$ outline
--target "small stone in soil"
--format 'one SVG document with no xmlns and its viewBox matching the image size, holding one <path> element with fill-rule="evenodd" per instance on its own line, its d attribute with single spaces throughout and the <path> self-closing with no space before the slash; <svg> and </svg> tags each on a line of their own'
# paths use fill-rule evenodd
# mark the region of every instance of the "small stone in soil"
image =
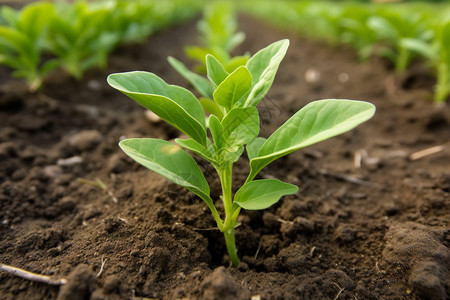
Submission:
<svg viewBox="0 0 450 300">
<path fill-rule="evenodd" d="M 67 283 L 61 287 L 56 300 L 79 300 L 88 299 L 94 290 L 97 284 L 97 278 L 93 271 L 92 271 L 90 267 L 84 264 L 80 264 L 68 275 L 67 279 Z"/>
<path fill-rule="evenodd" d="M 103 287 L 106 293 L 111 293 L 116 292 L 119 290 L 121 282 L 118 276 L 114 275 L 108 275 L 110 276 L 106 277 L 104 282 Z"/>
<path fill-rule="evenodd" d="M 423 262 L 414 268 L 411 275 L 410 274 L 409 283 L 417 293 L 424 299 L 446 300 L 447 296 L 444 287 L 441 283 L 440 276 L 441 273 L 440 266 L 435 263 L 431 262 Z"/>
<path fill-rule="evenodd" d="M 112 233 L 120 229 L 125 223 L 121 220 L 117 218 L 115 218 L 109 217 L 111 218 L 106 218 L 104 221 L 105 226 L 105 230 L 109 233 Z"/>
<path fill-rule="evenodd" d="M 201 287 L 203 290 L 203 297 L 200 299 L 207 300 L 229 300 L 250 299 L 250 291 L 239 285 L 231 276 L 227 274 L 224 267 L 218 267 L 208 276 L 204 280 L 201 285 Z"/>
<path fill-rule="evenodd" d="M 85 151 L 90 150 L 97 146 L 102 140 L 102 136 L 100 132 L 96 130 L 84 130 L 75 135 L 70 138 L 69 143 L 70 145 L 80 151 Z"/>
</svg>

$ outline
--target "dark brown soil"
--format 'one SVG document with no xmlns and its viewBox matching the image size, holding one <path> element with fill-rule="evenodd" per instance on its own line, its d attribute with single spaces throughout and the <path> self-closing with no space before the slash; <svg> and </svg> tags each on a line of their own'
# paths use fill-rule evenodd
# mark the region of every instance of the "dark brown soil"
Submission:
<svg viewBox="0 0 450 300">
<path fill-rule="evenodd" d="M 180 133 L 163 123 L 151 123 L 144 117 L 144 109 L 106 84 L 106 76 L 112 72 L 136 70 L 152 71 L 171 83 L 188 86 L 170 67 L 166 60 L 168 54 L 184 60 L 183 45 L 197 43 L 194 21 L 152 36 L 147 44 L 122 47 L 112 56 L 108 70 L 89 72 L 83 81 L 77 82 L 62 74 L 55 74 L 39 94 L 27 94 L 20 82 L 10 79 L 8 70 L 0 68 L 0 192 L 1 214 L 0 262 L 57 278 L 68 278 L 68 283 L 60 288 L 25 280 L 6 273 L 0 273 L 0 299 L 7 299 L 294 299 L 450 299 L 450 110 L 448 104 L 438 107 L 430 102 L 434 81 L 426 70 L 417 66 L 406 74 L 396 75 L 380 60 L 359 64 L 352 50 L 332 47 L 275 30 L 246 16 L 239 21 L 248 38 L 236 53 L 248 50 L 253 53 L 272 42 L 287 37 L 291 39 L 291 46 L 268 96 L 260 105 L 263 127 L 262 134 L 266 136 L 297 110 L 312 100 L 327 98 L 345 98 L 372 101 L 377 107 L 376 117 L 349 133 L 293 154 L 274 163 L 262 172 L 263 177 L 275 177 L 299 185 L 300 193 L 285 198 L 268 210 L 243 212 L 237 232 L 237 244 L 242 262 L 238 268 L 229 268 L 223 238 L 220 232 L 212 229 L 214 222 L 205 204 L 189 192 L 134 163 L 121 152 L 116 143 L 123 137 L 154 137 L 173 139 Z M 415 160 L 410 158 L 411 153 L 443 144 L 440 152 Z M 242 159 L 235 169 L 236 186 L 241 183 L 248 171 L 246 159 Z M 218 179 L 205 165 L 205 171 L 212 186 L 212 195 L 217 199 L 219 195 Z M 94 181 L 97 177 L 107 185 L 107 191 L 79 182 L 78 178 Z"/>
</svg>

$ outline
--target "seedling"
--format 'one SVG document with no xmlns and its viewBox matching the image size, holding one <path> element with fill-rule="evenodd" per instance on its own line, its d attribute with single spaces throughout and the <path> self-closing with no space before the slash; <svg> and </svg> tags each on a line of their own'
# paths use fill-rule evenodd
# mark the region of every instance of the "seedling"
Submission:
<svg viewBox="0 0 450 300">
<path fill-rule="evenodd" d="M 195 71 L 202 74 L 206 73 L 207 69 L 208 60 L 205 61 L 205 57 L 209 54 L 220 63 L 225 72 L 230 73 L 237 69 L 237 68 L 246 64 L 249 58 L 248 54 L 232 57 L 230 52 L 246 38 L 244 32 L 237 32 L 237 21 L 232 3 L 226 2 L 212 2 L 205 8 L 203 19 L 198 22 L 197 26 L 200 33 L 200 40 L 201 46 L 185 46 L 186 55 L 199 63 L 194 67 Z M 180 61 L 170 56 L 168 60 L 172 67 L 183 77 L 192 84 L 203 97 L 210 100 L 214 91 L 208 80 L 197 74 L 191 71 Z"/>
<path fill-rule="evenodd" d="M 109 84 L 145 107 L 151 110 L 161 118 L 187 135 L 187 139 L 175 139 L 178 146 L 167 141 L 153 138 L 134 138 L 122 140 L 119 144 L 123 151 L 137 162 L 172 181 L 188 189 L 202 199 L 210 209 L 219 229 L 223 233 L 232 266 L 239 264 L 234 234 L 240 209 L 255 210 L 265 209 L 276 203 L 283 196 L 297 193 L 297 186 L 275 179 L 255 179 L 259 172 L 273 161 L 297 150 L 345 132 L 371 118 L 376 110 L 371 103 L 359 101 L 330 99 L 311 102 L 291 117 L 267 139 L 258 136 L 260 129 L 259 114 L 256 107 L 267 93 L 271 86 L 280 63 L 285 55 L 289 44 L 289 40 L 282 40 L 272 44 L 256 53 L 248 62 L 231 73 L 225 72 L 222 64 L 216 59 L 214 64 L 207 64 L 208 78 L 214 87 L 213 97 L 215 109 L 210 112 L 208 127 L 203 107 L 191 92 L 179 86 L 170 85 L 153 73 L 139 71 L 111 74 L 107 80 Z M 216 170 L 222 186 L 222 193 L 220 197 L 224 205 L 224 219 L 215 206 L 208 182 L 194 159 L 181 148 L 191 151 L 209 161 Z M 233 165 L 241 156 L 245 149 L 249 159 L 250 171 L 244 184 L 234 194 L 232 188 Z"/>
<path fill-rule="evenodd" d="M 54 13 L 54 8 L 52 4 L 44 2 L 38 2 L 28 5 L 19 12 L 7 6 L 2 7 L 0 13 L 2 20 L 0 28 L 0 63 L 12 68 L 14 71 L 13 75 L 19 78 L 23 78 L 27 81 L 30 91 L 34 92 L 39 89 L 46 74 L 58 66 L 58 61 L 51 59 L 42 64 L 41 56 L 43 49 L 43 42 L 48 23 Z"/>
<path fill-rule="evenodd" d="M 79 1 L 75 3 L 58 3 L 57 8 L 57 13 L 50 23 L 47 44 L 50 52 L 56 56 L 65 70 L 76 79 L 80 79 L 85 71 L 93 67 L 105 67 L 108 55 L 119 42 L 121 37 L 120 32 L 109 31 L 109 18 L 111 8 L 109 3 L 104 2 L 100 2 L 95 5 L 83 1 Z"/>
<path fill-rule="evenodd" d="M 237 31 L 237 22 L 234 8 L 232 3 L 223 1 L 221 2 L 212 2 L 205 7 L 203 19 L 198 22 L 197 26 L 200 33 L 200 42 L 201 46 L 187 46 L 185 49 L 187 55 L 191 58 L 198 61 L 197 71 L 202 72 L 206 71 L 205 58 L 206 54 L 212 54 L 222 63 L 227 71 L 231 72 L 241 65 L 244 65 L 248 59 L 248 55 L 232 57 L 230 53 L 237 46 L 243 42 L 245 38 L 245 33 Z"/>
<path fill-rule="evenodd" d="M 414 39 L 405 39 L 402 41 L 405 48 L 409 48 L 427 58 L 429 65 L 436 71 L 437 82 L 435 87 L 434 102 L 444 102 L 450 94 L 450 20 L 437 25 L 435 30 L 436 32 L 436 36 L 433 43 L 428 43 Z"/>
</svg>

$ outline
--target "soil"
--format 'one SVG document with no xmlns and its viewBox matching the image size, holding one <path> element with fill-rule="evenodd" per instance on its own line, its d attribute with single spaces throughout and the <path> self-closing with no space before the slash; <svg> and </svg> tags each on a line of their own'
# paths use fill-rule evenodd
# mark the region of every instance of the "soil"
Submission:
<svg viewBox="0 0 450 300">
<path fill-rule="evenodd" d="M 0 201 L 1 205 L 0 262 L 34 272 L 68 280 L 66 285 L 59 287 L 28 281 L 4 272 L 0 273 L 0 299 L 370 299 L 450 299 L 450 109 L 448 105 L 437 106 L 431 102 L 434 78 L 420 63 L 404 74 L 395 74 L 387 62 L 375 59 L 359 64 L 354 52 L 344 47 L 333 47 L 272 28 L 257 20 L 242 15 L 239 24 L 248 37 L 235 53 L 254 52 L 281 38 L 290 38 L 291 45 L 270 92 L 261 104 L 262 135 L 267 136 L 293 113 L 312 100 L 328 98 L 345 98 L 372 101 L 377 107 L 376 117 L 348 133 L 292 154 L 264 169 L 260 175 L 266 178 L 275 177 L 300 186 L 300 191 L 264 211 L 243 211 L 236 235 L 241 265 L 230 269 L 222 234 L 214 228 L 214 221 L 205 204 L 192 194 L 128 159 L 116 145 L 124 137 L 156 137 L 170 140 L 179 136 L 179 132 L 165 124 L 152 122 L 145 117 L 143 108 L 107 85 L 105 78 L 112 72 L 143 70 L 154 72 L 171 83 L 190 87 L 166 62 L 168 54 L 188 62 L 182 46 L 198 43 L 195 21 L 155 34 L 146 44 L 122 46 L 111 56 L 108 70 L 92 70 L 79 82 L 61 73 L 55 73 L 38 94 L 28 94 L 20 81 L 11 79 L 9 70 L 0 68 Z M 236 166 L 234 176 L 235 188 L 244 180 L 248 170 L 247 161 L 244 157 Z M 219 182 L 204 162 L 199 160 L 212 187 L 212 197 L 219 199 Z M 441 151 L 418 159 L 410 154 L 439 145 Z M 106 191 L 85 183 L 98 179 L 107 185 Z"/>
</svg>

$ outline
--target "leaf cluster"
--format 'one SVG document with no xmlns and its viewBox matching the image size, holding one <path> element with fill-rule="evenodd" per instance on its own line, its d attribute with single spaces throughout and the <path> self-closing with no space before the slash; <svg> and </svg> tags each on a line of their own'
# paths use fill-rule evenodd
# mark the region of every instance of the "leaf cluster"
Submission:
<svg viewBox="0 0 450 300">
<path fill-rule="evenodd" d="M 251 13 L 262 17 L 281 26 L 293 28 L 302 33 L 314 38 L 324 39 L 333 44 L 348 44 L 354 47 L 357 51 L 361 60 L 366 60 L 373 56 L 378 56 L 386 58 L 391 61 L 397 72 L 403 72 L 410 66 L 413 61 L 424 60 L 435 72 L 437 79 L 435 102 L 441 102 L 446 100 L 450 94 L 450 83 L 446 58 L 448 52 L 446 26 L 449 21 L 450 10 L 448 6 L 426 3 L 376 4 L 348 2 L 312 1 L 279 1 L 276 7 L 263 2 L 245 1 L 241 3 L 241 8 Z"/>
<path fill-rule="evenodd" d="M 194 73 L 197 80 L 208 81 L 211 97 L 206 105 L 200 101 L 187 89 L 169 84 L 153 73 L 139 71 L 111 74 L 107 79 L 109 84 L 156 114 L 162 119 L 187 135 L 188 139 L 174 139 L 178 146 L 164 140 L 151 138 L 135 138 L 122 140 L 119 144 L 123 151 L 137 162 L 172 181 L 188 189 L 204 200 L 210 209 L 220 230 L 224 233 L 229 255 L 234 266 L 239 261 L 234 243 L 234 231 L 241 208 L 250 210 L 265 209 L 277 202 L 282 196 L 296 193 L 298 188 L 294 185 L 275 179 L 255 179 L 259 172 L 266 166 L 275 160 L 304 147 L 311 145 L 347 131 L 372 117 L 375 111 L 374 105 L 366 102 L 347 100 L 323 100 L 312 102 L 296 113 L 268 138 L 259 137 L 260 127 L 259 114 L 257 106 L 270 89 L 279 66 L 286 53 L 289 44 L 289 40 L 280 40 L 259 51 L 249 59 L 245 65 L 239 67 L 232 72 L 228 72 L 220 61 L 211 54 L 206 54 L 207 79 Z M 222 186 L 221 198 L 224 204 L 225 218 L 221 218 L 215 206 L 208 183 L 196 162 L 185 150 L 192 152 L 210 162 L 217 172 Z M 245 182 L 233 195 L 232 186 L 232 166 L 240 158 L 245 150 L 249 159 L 250 171 Z M 207 111 L 209 118 L 205 117 Z"/>
<path fill-rule="evenodd" d="M 223 65 L 226 71 L 231 72 L 240 66 L 245 64 L 249 57 L 248 54 L 233 57 L 231 53 L 235 48 L 245 40 L 245 33 L 237 31 L 238 26 L 235 9 L 233 2 L 225 1 L 211 1 L 205 7 L 203 11 L 203 18 L 196 24 L 200 35 L 199 40 L 200 46 L 186 46 L 185 51 L 188 57 L 198 62 L 194 70 L 200 73 L 206 73 L 205 56 L 211 54 Z"/>
<path fill-rule="evenodd" d="M 193 0 L 172 0 L 168 1 L 138 0 L 108 0 L 93 2 L 79 0 L 74 2 L 59 2 L 55 3 L 40 1 L 29 4 L 19 11 L 7 6 L 2 6 L 0 10 L 0 63 L 12 68 L 16 77 L 25 78 L 32 90 L 38 89 L 46 75 L 52 70 L 59 67 L 63 69 L 73 77 L 80 79 L 85 71 L 94 67 L 106 67 L 108 55 L 121 43 L 140 42 L 157 30 L 193 16 L 200 8 L 201 3 Z"/>
</svg>

